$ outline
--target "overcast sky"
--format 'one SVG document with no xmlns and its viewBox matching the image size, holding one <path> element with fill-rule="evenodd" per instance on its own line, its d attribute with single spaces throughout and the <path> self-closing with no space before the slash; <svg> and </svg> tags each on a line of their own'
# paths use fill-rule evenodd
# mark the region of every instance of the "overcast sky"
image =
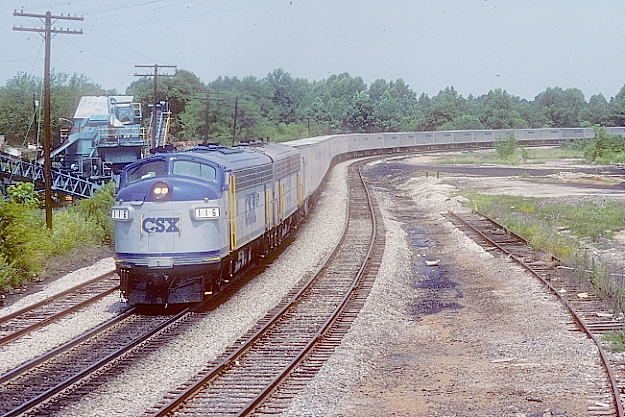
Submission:
<svg viewBox="0 0 625 417">
<path fill-rule="evenodd" d="M 418 93 L 433 95 L 447 86 L 454 86 L 461 95 L 481 95 L 496 87 L 530 100 L 547 87 L 580 88 L 587 98 L 600 92 L 608 98 L 615 95 L 625 83 L 625 0 L 549 0 L 386 0 L 133 0 L 0 0 L 0 85 L 20 71 L 41 75 L 43 66 L 43 42 L 37 33 L 12 31 L 12 26 L 43 27 L 38 19 L 12 16 L 14 9 L 35 13 L 76 14 L 85 16 L 83 22 L 57 21 L 56 27 L 83 28 L 84 35 L 57 35 L 52 42 L 52 66 L 56 71 L 82 73 L 105 88 L 115 88 L 121 93 L 134 80 L 135 64 L 169 64 L 191 71 L 207 83 L 220 75 L 241 77 L 251 75 L 261 78 L 276 68 L 282 68 L 296 77 L 318 80 L 341 71 L 360 76 L 368 83 L 380 78 L 391 80 L 402 78 Z"/>
</svg>

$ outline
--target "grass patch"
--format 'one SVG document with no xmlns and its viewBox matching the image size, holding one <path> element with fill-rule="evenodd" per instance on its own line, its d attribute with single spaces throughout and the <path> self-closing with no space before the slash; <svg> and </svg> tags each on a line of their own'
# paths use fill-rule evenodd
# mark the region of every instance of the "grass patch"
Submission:
<svg viewBox="0 0 625 417">
<path fill-rule="evenodd" d="M 438 164 L 446 164 L 450 165 L 461 164 L 470 164 L 503 163 L 498 158 L 494 151 L 485 152 L 471 152 L 439 159 L 435 162 Z"/>
<path fill-rule="evenodd" d="M 625 332 L 621 331 L 610 331 L 603 335 L 602 338 L 605 341 L 609 343 L 608 348 L 611 352 L 625 352 Z"/>
<path fill-rule="evenodd" d="M 550 235 L 554 233 L 559 235 L 558 230 L 566 230 L 579 239 L 588 239 L 594 242 L 598 242 L 603 238 L 612 239 L 616 231 L 625 229 L 625 206 L 616 202 L 607 202 L 603 204 L 598 204 L 587 202 L 576 204 L 553 203 L 553 200 L 528 197 L 505 195 L 489 195 L 473 193 L 464 193 L 464 196 L 470 200 L 472 206 L 492 217 L 497 217 L 522 229 L 527 229 L 527 234 L 520 233 L 529 239 L 533 235 Z"/>
<path fill-rule="evenodd" d="M 569 145 L 568 143 L 556 148 L 531 148 L 521 147 L 516 149 L 513 153 L 503 157 L 501 152 L 493 151 L 479 151 L 464 153 L 439 159 L 435 162 L 438 164 L 488 164 L 511 165 L 528 164 L 543 164 L 550 160 L 563 159 L 575 159 L 584 160 L 584 148 Z"/>
<path fill-rule="evenodd" d="M 527 159 L 531 161 L 539 162 L 543 163 L 548 160 L 559 159 L 577 159 L 584 160 L 584 151 L 580 149 L 576 149 L 571 147 L 562 146 L 557 148 L 526 148 L 527 152 Z"/>
<path fill-rule="evenodd" d="M 581 245 L 581 241 L 590 241 L 600 246 L 613 237 L 616 231 L 625 229 L 625 208 L 621 204 L 610 202 L 599 204 L 586 202 L 578 204 L 565 204 L 553 199 L 548 199 L 503 195 L 488 195 L 473 193 L 463 193 L 471 206 L 497 221 L 511 231 L 525 238 L 531 247 L 544 250 L 553 254 L 573 268 L 572 274 L 579 283 L 588 282 L 598 296 L 610 301 L 615 311 L 625 313 L 625 276 L 613 274 L 609 266 L 597 260 Z"/>
</svg>

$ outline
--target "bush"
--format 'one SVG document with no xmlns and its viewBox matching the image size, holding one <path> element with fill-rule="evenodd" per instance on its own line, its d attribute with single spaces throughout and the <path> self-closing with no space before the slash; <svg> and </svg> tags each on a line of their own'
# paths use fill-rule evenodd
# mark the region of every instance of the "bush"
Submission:
<svg viewBox="0 0 625 417">
<path fill-rule="evenodd" d="M 20 283 L 19 277 L 20 275 L 18 271 L 13 267 L 9 264 L 4 256 L 0 255 L 0 291 L 5 291 L 14 286 Z"/>
<path fill-rule="evenodd" d="M 595 128 L 595 137 L 592 142 L 587 145 L 584 151 L 585 158 L 592 162 L 599 163 L 625 162 L 625 138 L 617 135 L 608 135 L 603 127 L 600 126 Z"/>
<path fill-rule="evenodd" d="M 46 233 L 44 222 L 42 216 L 37 210 L 13 201 L 0 201 L 0 257 L 6 265 L 10 266 L 20 277 L 27 277 L 42 267 L 43 261 L 42 253 L 45 251 Z"/>
<path fill-rule="evenodd" d="M 46 261 L 52 256 L 64 255 L 84 244 L 110 243 L 113 239 L 113 225 L 108 214 L 114 201 L 114 183 L 110 183 L 96 192 L 92 198 L 83 200 L 68 208 L 53 211 L 53 227 L 51 231 L 46 228 L 42 211 L 33 206 L 34 200 L 28 197 L 33 190 L 25 182 L 26 186 L 15 186 L 11 200 L 6 201 L 0 200 L 0 291 L 5 291 L 30 279 L 41 271 Z"/>
<path fill-rule="evenodd" d="M 110 182 L 103 187 L 95 192 L 92 198 L 83 200 L 77 204 L 76 209 L 92 226 L 97 236 L 97 240 L 103 243 L 112 243 L 114 238 L 113 223 L 110 217 L 110 210 L 115 200 L 114 194 L 116 185 L 114 182 Z"/>
<path fill-rule="evenodd" d="M 496 142 L 495 145 L 496 152 L 499 158 L 506 161 L 512 160 L 515 155 L 516 147 L 517 149 L 518 142 L 513 134 L 509 134 L 506 139 L 501 140 L 501 139 Z"/>
<path fill-rule="evenodd" d="M 67 253 L 82 244 L 92 244 L 96 243 L 109 244 L 114 240 L 113 222 L 110 218 L 110 210 L 114 202 L 115 183 L 111 182 L 96 191 L 90 199 L 81 200 L 77 204 L 66 209 L 55 213 L 54 224 L 51 239 L 52 245 L 50 249 L 51 254 L 59 255 Z"/>
<path fill-rule="evenodd" d="M 35 191 L 33 183 L 27 182 L 19 182 L 13 185 L 9 185 L 6 190 L 7 195 L 9 199 L 15 202 L 26 206 L 32 208 L 40 206 L 40 198 L 39 194 Z"/>
</svg>

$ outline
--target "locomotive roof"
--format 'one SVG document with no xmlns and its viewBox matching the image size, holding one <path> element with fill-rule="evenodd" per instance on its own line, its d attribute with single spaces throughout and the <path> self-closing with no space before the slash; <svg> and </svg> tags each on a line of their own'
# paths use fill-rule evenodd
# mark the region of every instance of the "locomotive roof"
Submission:
<svg viewBox="0 0 625 417">
<path fill-rule="evenodd" d="M 166 154 L 157 154 L 154 156 L 190 157 L 213 162 L 227 170 L 236 170 L 258 165 L 270 164 L 273 161 L 278 161 L 300 153 L 292 147 L 287 145 L 271 143 L 263 143 L 256 142 L 232 147 L 228 147 L 214 144 L 200 145 L 195 148 L 185 151 Z"/>
</svg>

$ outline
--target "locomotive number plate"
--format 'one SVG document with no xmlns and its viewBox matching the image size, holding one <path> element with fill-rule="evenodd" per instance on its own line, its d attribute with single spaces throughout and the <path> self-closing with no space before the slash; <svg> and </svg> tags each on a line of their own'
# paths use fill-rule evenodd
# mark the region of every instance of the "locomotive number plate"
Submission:
<svg viewBox="0 0 625 417">
<path fill-rule="evenodd" d="M 220 216 L 220 211 L 218 207 L 213 207 L 211 208 L 196 208 L 195 211 L 195 217 L 198 218 L 215 218 Z"/>
<path fill-rule="evenodd" d="M 111 217 L 112 219 L 121 220 L 127 220 L 129 216 L 129 214 L 128 210 L 124 208 L 122 209 L 115 209 L 115 208 L 111 210 Z"/>
</svg>

